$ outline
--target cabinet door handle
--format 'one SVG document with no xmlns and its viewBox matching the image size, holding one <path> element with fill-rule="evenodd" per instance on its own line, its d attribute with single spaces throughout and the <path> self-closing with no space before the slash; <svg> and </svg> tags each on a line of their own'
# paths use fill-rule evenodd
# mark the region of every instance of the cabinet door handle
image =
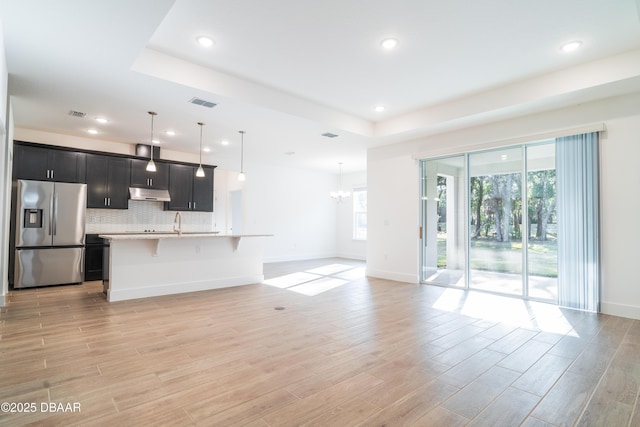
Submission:
<svg viewBox="0 0 640 427">
<path fill-rule="evenodd" d="M 111 199 L 109 198 L 107 198 L 108 202 L 108 206 L 110 206 L 111 202 Z"/>
<path fill-rule="evenodd" d="M 150 186 L 153 187 L 153 178 L 151 178 L 150 181 L 151 182 Z"/>
<path fill-rule="evenodd" d="M 53 179 L 54 179 L 54 170 L 52 169 L 51 171 L 50 178 Z"/>
<path fill-rule="evenodd" d="M 105 196 L 104 201 L 104 205 L 107 206 L 107 199 Z"/>
<path fill-rule="evenodd" d="M 50 171 L 51 170 L 47 169 L 46 174 L 46 178 L 49 179 L 50 179 Z"/>
<path fill-rule="evenodd" d="M 191 202 L 188 202 L 188 209 L 191 209 Z"/>
<path fill-rule="evenodd" d="M 196 202 L 193 202 L 193 208 L 195 211 L 196 207 Z"/>
</svg>

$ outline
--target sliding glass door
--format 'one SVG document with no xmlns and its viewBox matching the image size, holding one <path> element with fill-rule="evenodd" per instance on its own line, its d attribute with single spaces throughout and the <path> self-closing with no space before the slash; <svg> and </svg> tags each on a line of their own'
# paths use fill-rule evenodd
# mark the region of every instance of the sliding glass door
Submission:
<svg viewBox="0 0 640 427">
<path fill-rule="evenodd" d="M 500 293 L 519 295 L 523 295 L 523 271 L 522 220 L 523 216 L 522 193 L 522 182 L 523 152 L 521 147 L 469 154 L 470 194 L 470 229 L 469 258 L 470 268 L 469 287 Z"/>
<path fill-rule="evenodd" d="M 474 289 L 547 301 L 558 302 L 558 220 L 557 207 L 559 203 L 556 187 L 556 146 L 555 139 L 511 147 L 421 161 L 422 267 L 422 282 Z"/>
<path fill-rule="evenodd" d="M 527 247 L 527 295 L 536 299 L 557 301 L 558 295 L 558 235 L 556 173 L 555 151 L 556 143 L 550 143 L 528 146 L 526 150 L 527 190 L 527 216 L 528 220 Z"/>
<path fill-rule="evenodd" d="M 424 161 L 422 165 L 422 193 L 421 197 L 422 215 L 422 281 L 432 283 L 460 287 L 466 287 L 465 271 L 465 253 L 466 243 L 465 232 L 466 170 L 464 156 L 455 156 L 442 159 Z"/>
</svg>

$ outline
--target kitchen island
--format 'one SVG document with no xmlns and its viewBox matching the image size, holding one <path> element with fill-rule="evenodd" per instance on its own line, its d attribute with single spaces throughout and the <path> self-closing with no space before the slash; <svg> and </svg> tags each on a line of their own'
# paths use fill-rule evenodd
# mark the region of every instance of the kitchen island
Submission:
<svg viewBox="0 0 640 427">
<path fill-rule="evenodd" d="M 109 241 L 108 272 L 105 276 L 105 289 L 108 301 L 117 301 L 222 288 L 263 282 L 263 238 L 270 235 L 236 235 L 192 232 L 186 233 L 129 233 L 101 234 L 100 237 Z"/>
</svg>

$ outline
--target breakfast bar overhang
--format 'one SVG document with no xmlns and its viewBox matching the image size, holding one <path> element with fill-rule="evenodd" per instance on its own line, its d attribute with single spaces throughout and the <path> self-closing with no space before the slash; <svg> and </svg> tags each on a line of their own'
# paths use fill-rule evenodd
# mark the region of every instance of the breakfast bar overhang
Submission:
<svg viewBox="0 0 640 427">
<path fill-rule="evenodd" d="M 153 234 L 145 233 L 135 234 L 104 234 L 99 236 L 109 241 L 108 273 L 105 278 L 105 290 L 108 302 L 215 289 L 263 282 L 263 238 L 270 235 L 233 235 L 210 233 L 165 233 Z"/>
</svg>

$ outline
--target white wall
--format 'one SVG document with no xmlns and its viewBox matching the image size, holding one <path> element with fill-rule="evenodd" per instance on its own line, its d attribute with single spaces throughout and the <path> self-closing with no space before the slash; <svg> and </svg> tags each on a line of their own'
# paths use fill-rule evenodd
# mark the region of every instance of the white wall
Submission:
<svg viewBox="0 0 640 427">
<path fill-rule="evenodd" d="M 417 283 L 418 279 L 419 213 L 418 209 L 419 177 L 417 162 L 407 154 L 393 155 L 389 149 L 381 156 L 376 155 L 377 150 L 370 150 L 368 157 L 368 226 L 367 255 L 367 275 L 394 280 Z"/>
<path fill-rule="evenodd" d="M 5 296 L 8 291 L 8 274 L 6 274 L 8 267 L 8 245 L 3 242 L 8 242 L 9 236 L 10 208 L 11 182 L 12 160 L 12 150 L 13 144 L 8 141 L 12 141 L 11 136 L 13 128 L 13 120 L 8 93 L 8 74 L 6 61 L 2 26 L 0 21 L 0 243 L 0 272 L 2 272 L 0 280 L 0 306 L 5 305 Z"/>
<path fill-rule="evenodd" d="M 604 123 L 607 130 L 602 134 L 601 151 L 601 173 L 602 283 L 601 300 L 603 313 L 640 318 L 640 289 L 637 285 L 637 248 L 640 243 L 640 227 L 635 225 L 637 214 L 640 210 L 640 199 L 634 195 L 640 185 L 640 178 L 636 171 L 640 155 L 638 136 L 640 132 L 640 93 L 635 93 L 562 109 L 457 131 L 372 149 L 368 153 L 369 237 L 367 245 L 367 270 L 369 275 L 417 283 L 419 266 L 417 232 L 419 224 L 418 205 L 418 166 L 413 157 L 425 158 L 540 139 L 567 129 Z"/>
<path fill-rule="evenodd" d="M 640 223 L 638 219 L 640 211 L 640 175 L 637 170 L 640 160 L 640 113 L 631 116 L 607 121 L 607 129 L 601 144 L 600 178 L 601 202 L 601 234 L 602 238 L 601 251 L 602 269 L 601 308 L 602 312 L 640 319 L 640 287 L 638 283 L 638 257 L 640 242 Z"/>
<path fill-rule="evenodd" d="M 246 180 L 243 185 L 244 207 L 244 234 L 274 234 L 265 240 L 264 252 L 266 262 L 331 257 L 336 256 L 336 203 L 328 196 L 337 182 L 334 174 L 291 168 L 287 168 L 255 163 L 245 165 Z"/>
<path fill-rule="evenodd" d="M 344 258 L 366 260 L 366 240 L 353 240 L 353 197 L 350 198 L 341 202 L 335 202 L 337 213 L 337 227 L 336 232 L 337 256 Z M 353 192 L 354 189 L 367 187 L 366 172 L 356 172 L 358 173 L 344 174 L 342 176 L 341 189 L 347 191 Z"/>
</svg>

